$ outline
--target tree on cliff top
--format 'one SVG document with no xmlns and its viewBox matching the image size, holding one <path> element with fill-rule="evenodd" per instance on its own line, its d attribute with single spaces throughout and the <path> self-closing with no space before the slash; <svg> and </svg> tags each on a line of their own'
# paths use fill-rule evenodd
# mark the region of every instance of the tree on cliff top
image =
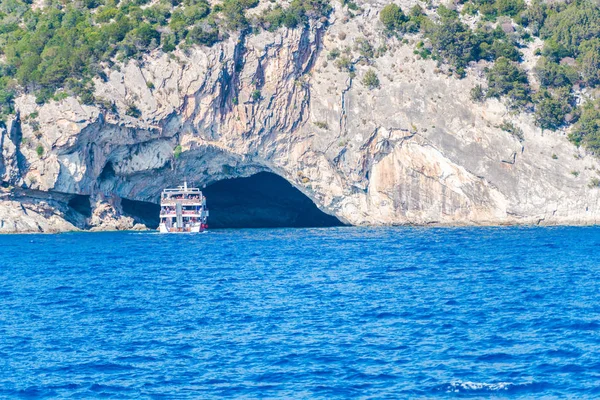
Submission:
<svg viewBox="0 0 600 400">
<path fill-rule="evenodd" d="M 569 136 L 569 139 L 578 146 L 582 145 L 595 154 L 600 154 L 600 101 L 598 100 L 591 102 L 587 102 L 584 106 L 580 117 L 578 121 L 574 126 L 572 131 Z"/>
<path fill-rule="evenodd" d="M 503 57 L 497 60 L 492 68 L 488 71 L 487 78 L 488 89 L 487 94 L 488 97 L 500 97 L 505 96 L 509 99 L 511 108 L 516 109 L 522 109 L 527 103 L 531 101 L 529 87 L 526 73 L 513 62 Z"/>
<path fill-rule="evenodd" d="M 404 31 L 404 24 L 408 21 L 408 17 L 404 13 L 400 7 L 393 3 L 392 3 L 385 6 L 381 11 L 379 15 L 380 20 L 388 31 L 393 32 Z"/>
</svg>

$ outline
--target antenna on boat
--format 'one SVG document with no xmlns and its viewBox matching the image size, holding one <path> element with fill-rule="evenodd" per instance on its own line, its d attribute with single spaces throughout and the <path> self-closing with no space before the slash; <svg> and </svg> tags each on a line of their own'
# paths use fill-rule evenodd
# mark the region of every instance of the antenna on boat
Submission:
<svg viewBox="0 0 600 400">
<path fill-rule="evenodd" d="M 184 190 L 187 191 L 187 180 L 184 180 Z"/>
</svg>

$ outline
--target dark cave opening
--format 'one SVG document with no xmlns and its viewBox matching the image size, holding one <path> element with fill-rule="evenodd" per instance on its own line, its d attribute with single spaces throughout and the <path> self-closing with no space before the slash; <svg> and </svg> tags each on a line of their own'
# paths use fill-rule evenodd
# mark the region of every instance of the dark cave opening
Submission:
<svg viewBox="0 0 600 400">
<path fill-rule="evenodd" d="M 136 221 L 141 223 L 152 229 L 158 228 L 159 222 L 160 206 L 157 204 L 148 202 L 131 200 L 122 197 L 121 201 L 121 205 L 124 213 L 129 216 L 133 217 Z"/>
<path fill-rule="evenodd" d="M 69 207 L 83 216 L 87 218 L 91 217 L 92 213 L 92 210 L 90 202 L 90 195 L 75 195 L 69 200 L 68 205 Z"/>
<path fill-rule="evenodd" d="M 235 178 L 215 182 L 202 190 L 207 199 L 207 205 L 209 212 L 208 224 L 210 228 L 265 228 L 288 227 L 330 227 L 343 225 L 336 217 L 328 215 L 319 209 L 310 199 L 284 179 L 274 173 L 262 172 L 246 178 Z"/>
<path fill-rule="evenodd" d="M 101 181 L 105 181 L 115 177 L 115 173 L 113 165 L 111 161 L 110 161 L 105 164 L 105 165 L 99 176 L 99 180 Z"/>
</svg>

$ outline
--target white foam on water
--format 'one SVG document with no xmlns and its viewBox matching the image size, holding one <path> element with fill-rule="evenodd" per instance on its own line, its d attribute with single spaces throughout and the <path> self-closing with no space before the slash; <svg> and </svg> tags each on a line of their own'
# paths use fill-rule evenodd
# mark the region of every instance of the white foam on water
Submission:
<svg viewBox="0 0 600 400">
<path fill-rule="evenodd" d="M 511 382 L 501 382 L 493 383 L 462 381 L 456 381 L 449 384 L 446 391 L 448 393 L 458 393 L 462 391 L 500 391 L 507 390 L 511 387 L 515 386 L 515 384 Z"/>
</svg>

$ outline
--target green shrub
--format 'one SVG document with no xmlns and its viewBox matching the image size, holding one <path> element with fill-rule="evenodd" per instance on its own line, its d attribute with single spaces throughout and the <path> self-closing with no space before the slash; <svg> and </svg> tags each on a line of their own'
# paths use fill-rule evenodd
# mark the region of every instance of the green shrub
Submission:
<svg viewBox="0 0 600 400">
<path fill-rule="evenodd" d="M 466 66 L 468 62 L 476 59 L 476 55 L 478 51 L 478 43 L 476 38 L 468 26 L 459 21 L 454 14 L 450 14 L 442 18 L 440 23 L 433 26 L 427 35 L 431 41 L 434 53 L 436 57 L 457 68 Z"/>
<path fill-rule="evenodd" d="M 380 82 L 378 77 L 374 70 L 370 69 L 365 73 L 365 74 L 363 78 L 363 83 L 368 89 L 372 89 L 379 88 L 380 86 Z"/>
<path fill-rule="evenodd" d="M 103 7 L 95 14 L 95 19 L 97 23 L 107 23 L 111 21 L 113 19 L 119 14 L 119 10 L 117 8 L 113 7 Z"/>
<path fill-rule="evenodd" d="M 517 49 L 514 43 L 509 41 L 505 34 L 503 33 L 496 35 L 492 41 L 485 37 L 485 33 L 479 31 L 475 33 L 480 36 L 475 40 L 478 47 L 475 59 L 480 59 L 495 60 L 501 57 L 514 61 L 520 61 L 521 57 L 521 53 Z"/>
<path fill-rule="evenodd" d="M 544 23 L 543 27 L 540 31 L 541 37 L 547 40 L 546 45 L 551 45 L 558 49 L 564 49 L 565 55 L 576 57 L 578 54 L 579 47 L 584 41 L 600 37 L 600 10 L 597 5 L 590 1 L 582 0 L 578 1 L 574 1 L 558 11 L 550 12 Z"/>
<path fill-rule="evenodd" d="M 332 8 L 328 0 L 293 0 L 285 10 L 281 5 L 277 5 L 267 8 L 258 19 L 259 23 L 264 27 L 272 31 L 280 27 L 284 26 L 288 28 L 294 28 L 302 24 L 307 23 L 310 18 L 317 18 L 329 16 Z"/>
<path fill-rule="evenodd" d="M 409 12 L 409 20 L 404 25 L 404 31 L 411 33 L 416 33 L 426 25 L 428 20 L 426 15 L 422 8 L 417 4 L 412 7 Z"/>
<path fill-rule="evenodd" d="M 14 99 L 15 95 L 14 91 L 5 87 L 3 89 L 1 82 L 1 77 L 0 80 L 0 121 L 3 121 L 5 117 L 13 113 L 14 111 Z"/>
<path fill-rule="evenodd" d="M 38 144 L 36 148 L 36 153 L 40 158 L 44 155 L 44 151 L 45 151 L 43 146 L 41 145 L 43 144 Z"/>
<path fill-rule="evenodd" d="M 478 7 L 472 2 L 466 2 L 461 12 L 461 14 L 466 15 L 476 15 L 478 12 Z"/>
<path fill-rule="evenodd" d="M 210 47 L 217 43 L 219 39 L 219 35 L 218 30 L 212 29 L 207 29 L 200 26 L 196 26 L 190 30 L 187 35 L 187 41 L 191 44 L 197 44 L 206 46 Z"/>
<path fill-rule="evenodd" d="M 258 0 L 224 0 L 219 9 L 224 18 L 225 26 L 225 30 L 236 31 L 245 29 L 249 27 L 249 23 L 245 15 L 245 10 L 254 7 L 258 4 Z"/>
<path fill-rule="evenodd" d="M 523 130 L 519 127 L 513 124 L 512 122 L 506 120 L 498 127 L 504 131 L 509 133 L 519 140 L 519 142 L 523 142 L 525 140 Z"/>
<path fill-rule="evenodd" d="M 589 101 L 585 103 L 579 119 L 573 127 L 571 132 L 569 135 L 569 139 L 578 146 L 582 146 L 594 154 L 600 154 L 600 105 L 598 100 L 594 101 Z"/>
<path fill-rule="evenodd" d="M 482 86 L 478 84 L 472 88 L 470 93 L 471 95 L 471 99 L 475 102 L 482 102 L 484 101 L 486 97 L 485 92 Z"/>
<path fill-rule="evenodd" d="M 516 109 L 522 108 L 531 100 L 529 87 L 526 73 L 513 62 L 505 58 L 501 58 L 496 61 L 494 65 L 487 73 L 487 97 L 501 97 L 505 96 L 509 99 L 511 108 Z"/>
<path fill-rule="evenodd" d="M 149 23 L 164 26 L 168 24 L 168 21 L 171 16 L 171 6 L 167 3 L 158 3 L 150 7 L 143 10 L 143 16 Z"/>
<path fill-rule="evenodd" d="M 277 4 L 274 7 L 270 7 L 263 11 L 261 17 L 261 22 L 262 26 L 270 31 L 274 31 L 278 28 L 282 26 L 286 17 L 286 13 L 282 6 Z"/>
<path fill-rule="evenodd" d="M 173 156 L 176 160 L 179 159 L 183 151 L 181 145 L 177 145 L 174 149 L 173 152 Z"/>
<path fill-rule="evenodd" d="M 358 5 L 354 2 L 350 0 L 342 0 L 342 4 L 345 6 L 347 6 L 349 10 L 357 11 L 359 9 Z"/>
<path fill-rule="evenodd" d="M 328 57 L 327 55 L 328 60 L 333 60 L 337 59 L 340 55 L 341 53 L 339 49 L 335 48 L 330 51 L 329 50 Z"/>
<path fill-rule="evenodd" d="M 535 118 L 538 125 L 544 129 L 555 130 L 565 124 L 565 116 L 573 111 L 572 105 L 574 100 L 568 88 L 562 88 L 553 93 L 546 90 L 543 90 L 536 94 L 534 98 L 535 102 Z"/>
<path fill-rule="evenodd" d="M 133 105 L 129 105 L 126 111 L 126 115 L 130 116 L 134 118 L 140 118 L 142 115 L 141 111 L 136 106 L 132 104 Z"/>
<path fill-rule="evenodd" d="M 163 52 L 167 53 L 171 52 L 175 50 L 177 45 L 177 39 L 175 35 L 173 34 L 166 34 L 161 38 L 162 48 Z"/>
<path fill-rule="evenodd" d="M 148 49 L 154 43 L 154 48 L 160 44 L 160 33 L 156 30 L 148 23 L 143 23 L 131 32 L 131 37 L 137 47 L 141 50 Z"/>
<path fill-rule="evenodd" d="M 542 86 L 547 88 L 570 87 L 579 80 L 579 73 L 571 66 L 558 64 L 543 56 L 538 62 L 535 68 L 535 72 Z"/>
<path fill-rule="evenodd" d="M 400 7 L 393 3 L 392 3 L 385 6 L 381 11 L 379 15 L 380 20 L 389 32 L 404 32 L 404 24 L 409 20 Z"/>
<path fill-rule="evenodd" d="M 494 2 L 494 6 L 496 9 L 498 15 L 504 15 L 514 17 L 526 8 L 526 3 L 522 0 L 497 0 Z"/>
<path fill-rule="evenodd" d="M 354 68 L 353 64 L 349 57 L 348 57 L 344 55 L 337 59 L 335 63 L 336 67 L 341 71 L 352 72 Z"/>
<path fill-rule="evenodd" d="M 579 46 L 577 60 L 578 68 L 584 83 L 590 86 L 595 86 L 600 84 L 600 39 L 595 38 L 584 42 Z"/>
<path fill-rule="evenodd" d="M 478 10 L 484 20 L 495 21 L 497 17 L 504 15 L 514 17 L 521 13 L 526 7 L 524 0 L 474 0 L 464 7 L 468 10 L 462 10 L 466 14 L 475 15 Z"/>
<path fill-rule="evenodd" d="M 354 45 L 355 50 L 357 50 L 361 56 L 367 59 L 370 59 L 374 57 L 375 53 L 374 54 L 374 49 L 370 42 L 365 38 L 357 38 L 355 42 L 355 47 Z"/>
<path fill-rule="evenodd" d="M 537 35 L 540 29 L 543 25 L 547 16 L 548 6 L 544 0 L 533 0 L 526 9 L 522 12 L 515 18 L 515 22 L 530 28 L 533 34 Z"/>
</svg>

